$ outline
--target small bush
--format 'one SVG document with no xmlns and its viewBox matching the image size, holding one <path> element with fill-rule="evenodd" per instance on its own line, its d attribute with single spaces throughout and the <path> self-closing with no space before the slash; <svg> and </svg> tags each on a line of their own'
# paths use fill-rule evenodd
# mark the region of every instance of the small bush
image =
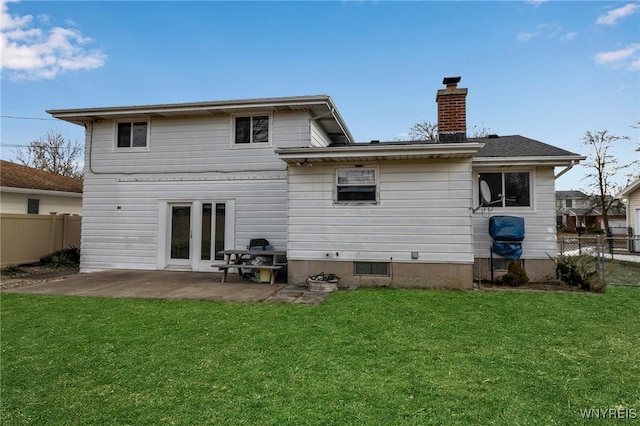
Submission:
<svg viewBox="0 0 640 426">
<path fill-rule="evenodd" d="M 5 267 L 0 271 L 2 275 L 12 276 L 20 274 L 25 272 L 25 269 L 21 266 L 16 264 L 12 264 Z"/>
<path fill-rule="evenodd" d="M 73 267 L 77 265 L 71 258 L 68 254 L 57 254 L 53 256 L 52 255 L 51 259 L 47 265 L 50 267 L 57 269 L 61 269 Z"/>
<path fill-rule="evenodd" d="M 54 252 L 47 255 L 40 259 L 40 261 L 42 264 L 58 268 L 65 267 L 70 267 L 79 265 L 80 261 L 80 251 L 78 248 L 71 246 L 71 247 Z"/>
<path fill-rule="evenodd" d="M 570 285 L 579 286 L 585 291 L 604 292 L 604 287 L 600 282 L 598 275 L 597 267 L 595 258 L 588 256 L 560 256 L 557 261 L 557 265 L 558 275 L 560 279 Z"/>
<path fill-rule="evenodd" d="M 520 286 L 525 284 L 529 282 L 529 279 L 525 271 L 517 260 L 512 260 L 509 264 L 508 268 L 508 272 L 501 279 L 501 283 L 505 285 L 512 286 Z"/>
</svg>

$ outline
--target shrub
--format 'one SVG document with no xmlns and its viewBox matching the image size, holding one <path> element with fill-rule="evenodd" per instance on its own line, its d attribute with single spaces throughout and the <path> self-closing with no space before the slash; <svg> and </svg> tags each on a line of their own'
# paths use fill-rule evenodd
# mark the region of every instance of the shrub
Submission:
<svg viewBox="0 0 640 426">
<path fill-rule="evenodd" d="M 514 286 L 520 286 L 525 284 L 529 282 L 529 279 L 525 271 L 517 260 L 512 260 L 509 264 L 507 273 L 501 279 L 501 283 L 505 285 Z"/>
<path fill-rule="evenodd" d="M 584 291 L 604 292 L 604 287 L 600 282 L 595 258 L 590 256 L 560 256 L 557 261 L 557 269 L 559 278 L 568 284 L 581 287 Z"/>
<path fill-rule="evenodd" d="M 47 255 L 40 259 L 41 264 L 52 266 L 57 268 L 60 267 L 68 267 L 75 266 L 79 265 L 80 261 L 80 251 L 78 248 L 71 246 L 71 247 L 64 249 L 56 251 Z"/>
<path fill-rule="evenodd" d="M 17 264 L 11 264 L 5 267 L 0 271 L 2 275 L 14 276 L 19 274 L 25 272 L 25 269 L 21 266 Z"/>
</svg>

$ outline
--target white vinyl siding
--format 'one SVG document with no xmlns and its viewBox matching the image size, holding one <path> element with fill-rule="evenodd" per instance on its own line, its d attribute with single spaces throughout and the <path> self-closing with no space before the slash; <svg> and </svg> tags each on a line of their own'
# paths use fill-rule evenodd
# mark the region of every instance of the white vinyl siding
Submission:
<svg viewBox="0 0 640 426">
<path fill-rule="evenodd" d="M 640 224 L 635 222 L 639 218 L 640 202 L 640 187 L 628 196 L 627 213 L 628 227 L 631 227 L 634 235 L 640 235 Z"/>
<path fill-rule="evenodd" d="M 87 141 L 92 140 L 92 144 L 85 149 L 84 214 L 82 226 L 82 272 L 110 269 L 158 269 L 158 253 L 165 250 L 159 238 L 166 224 L 162 223 L 159 212 L 162 202 L 219 201 L 233 200 L 235 204 L 235 248 L 244 248 L 251 238 L 267 238 L 275 248 L 284 250 L 286 246 L 287 224 L 287 199 L 286 164 L 277 158 L 274 148 L 310 146 L 309 115 L 306 111 L 286 113 L 274 113 L 270 122 L 274 146 L 247 150 L 230 148 L 229 143 L 231 128 L 229 115 L 219 115 L 202 118 L 156 118 L 152 120 L 149 151 L 143 153 L 132 152 L 126 157 L 112 151 L 113 123 L 95 123 L 93 134 L 87 134 Z"/>
<path fill-rule="evenodd" d="M 310 121 L 310 126 L 311 146 L 318 147 L 323 147 L 327 146 L 331 144 L 331 142 L 326 133 L 319 127 L 315 121 Z"/>
<path fill-rule="evenodd" d="M 488 232 L 489 222 L 489 216 L 502 215 L 523 217 L 525 226 L 525 238 L 522 245 L 523 249 L 522 259 L 548 259 L 556 256 L 557 251 L 556 230 L 556 212 L 554 171 L 552 167 L 539 167 L 531 170 L 532 199 L 530 208 L 515 207 L 496 208 L 483 214 L 479 209 L 474 215 L 474 253 L 477 258 L 489 258 L 492 240 Z M 474 200 L 478 200 L 477 194 Z"/>
<path fill-rule="evenodd" d="M 311 168 L 299 168 L 293 167 L 289 169 L 289 228 L 288 257 L 294 260 L 341 260 L 399 262 L 403 261 L 429 263 L 472 263 L 472 229 L 470 208 L 472 196 L 471 167 L 470 162 L 433 162 L 409 163 L 403 162 L 377 164 L 379 172 L 379 204 L 373 205 L 341 206 L 333 203 L 336 167 L 315 165 Z M 419 260 L 411 260 L 412 251 L 419 253 Z"/>
</svg>

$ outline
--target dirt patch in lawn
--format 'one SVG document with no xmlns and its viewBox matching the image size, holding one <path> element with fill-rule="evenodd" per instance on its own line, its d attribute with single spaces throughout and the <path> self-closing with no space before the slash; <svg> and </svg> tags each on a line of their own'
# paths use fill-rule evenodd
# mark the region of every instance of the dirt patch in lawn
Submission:
<svg viewBox="0 0 640 426">
<path fill-rule="evenodd" d="M 532 282 L 519 286 L 509 286 L 492 283 L 483 283 L 479 285 L 479 288 L 485 290 L 495 290 L 518 291 L 544 291 L 567 292 L 585 293 L 586 291 L 578 286 L 573 286 L 559 281 L 557 282 Z"/>
</svg>

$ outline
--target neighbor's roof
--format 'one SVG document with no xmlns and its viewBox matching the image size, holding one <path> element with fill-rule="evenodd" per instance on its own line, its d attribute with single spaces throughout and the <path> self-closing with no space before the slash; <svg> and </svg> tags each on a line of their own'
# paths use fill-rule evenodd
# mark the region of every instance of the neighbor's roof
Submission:
<svg viewBox="0 0 640 426">
<path fill-rule="evenodd" d="M 310 111 L 312 118 L 323 127 L 333 142 L 353 143 L 354 139 L 332 100 L 329 95 L 314 95 L 312 96 L 280 97 L 186 103 L 88 108 L 47 110 L 53 117 L 76 124 L 80 125 L 97 120 L 112 119 L 129 119 L 140 117 L 144 118 L 190 116 L 190 117 L 207 116 L 218 114 L 256 114 L 285 111 Z"/>
<path fill-rule="evenodd" d="M 68 177 L 45 171 L 6 161 L 0 159 L 0 186 L 11 188 L 19 188 L 37 190 L 82 193 L 83 189 L 83 181 L 79 179 Z"/>
<path fill-rule="evenodd" d="M 623 189 L 618 196 L 619 197 L 628 196 L 635 191 L 639 189 L 640 189 L 640 179 L 637 179 L 637 180 L 633 182 Z"/>
<path fill-rule="evenodd" d="M 585 199 L 590 198 L 584 192 L 577 190 L 570 190 L 562 191 L 564 190 L 560 190 L 556 191 L 556 198 L 564 198 L 581 199 Z"/>
</svg>

